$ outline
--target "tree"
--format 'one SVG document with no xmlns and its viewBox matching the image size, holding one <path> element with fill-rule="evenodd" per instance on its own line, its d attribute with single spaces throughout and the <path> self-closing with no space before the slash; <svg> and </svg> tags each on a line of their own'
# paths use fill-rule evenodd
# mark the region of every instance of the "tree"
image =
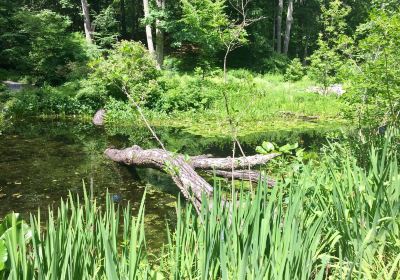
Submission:
<svg viewBox="0 0 400 280">
<path fill-rule="evenodd" d="M 92 43 L 93 41 L 92 34 L 93 32 L 90 17 L 89 11 L 89 7 L 87 1 L 88 0 L 81 0 L 82 10 L 84 18 L 84 27 L 86 39 L 88 43 Z"/>
<path fill-rule="evenodd" d="M 145 48 L 141 43 L 123 40 L 114 45 L 114 48 L 109 51 L 106 57 L 102 57 L 92 63 L 94 71 L 90 76 L 90 79 L 99 81 L 106 85 L 108 92 L 113 93 L 115 97 L 120 98 L 125 97 L 127 91 L 137 104 L 147 104 L 151 95 L 158 90 L 157 79 L 161 73 L 156 68 L 156 64 L 154 58 Z"/>
<path fill-rule="evenodd" d="M 116 43 L 118 38 L 120 34 L 119 29 L 119 24 L 116 18 L 117 18 L 115 6 L 111 5 L 101 10 L 97 15 L 96 14 L 92 23 L 93 29 L 93 37 L 95 44 L 101 48 L 106 49 L 110 48 Z"/>
<path fill-rule="evenodd" d="M 289 0 L 288 5 L 287 15 L 286 22 L 286 27 L 284 45 L 284 54 L 286 55 L 288 54 L 290 39 L 291 29 L 293 21 L 293 5 L 294 0 Z"/>
<path fill-rule="evenodd" d="M 156 0 L 157 7 L 159 12 L 159 15 L 156 20 L 156 51 L 157 65 L 160 70 L 163 64 L 164 56 L 164 32 L 162 20 L 160 19 L 165 11 L 165 0 Z"/>
<path fill-rule="evenodd" d="M 309 70 L 310 76 L 317 82 L 322 85 L 325 93 L 327 93 L 328 87 L 334 83 L 341 81 L 339 75 L 342 66 L 344 65 L 349 53 L 352 40 L 346 34 L 346 28 L 348 27 L 345 20 L 351 10 L 350 7 L 343 5 L 342 1 L 338 0 L 335 0 L 330 2 L 328 7 L 322 7 L 322 20 L 324 27 L 324 32 L 319 34 L 318 43 L 318 48 L 310 57 L 311 64 Z"/>
<path fill-rule="evenodd" d="M 120 0 L 120 10 L 121 28 L 121 36 L 122 38 L 126 38 L 127 34 L 127 28 L 126 17 L 126 13 L 125 0 Z"/>
<path fill-rule="evenodd" d="M 280 53 L 282 52 L 282 23 L 283 5 L 283 0 L 279 0 L 278 5 L 277 22 L 276 37 L 277 35 L 277 52 Z"/>
<path fill-rule="evenodd" d="M 147 0 L 143 0 L 143 6 L 145 19 L 146 23 L 145 27 L 146 33 L 146 37 L 148 49 L 150 53 L 154 58 L 155 56 L 155 52 L 153 40 L 152 30 L 151 25 L 148 21 L 149 21 L 150 14 L 149 1 Z"/>
<path fill-rule="evenodd" d="M 373 12 L 369 22 L 360 26 L 357 33 L 359 40 L 356 48 L 357 52 L 352 57 L 352 63 L 353 67 L 351 72 L 345 74 L 350 74 L 350 81 L 349 94 L 346 99 L 350 106 L 352 115 L 357 118 L 362 126 L 367 125 L 373 126 L 390 124 L 394 125 L 398 124 L 400 116 L 400 52 L 399 48 L 400 42 L 400 15 L 384 9 Z"/>
<path fill-rule="evenodd" d="M 23 9 L 16 13 L 15 19 L 18 23 L 18 36 L 25 39 L 20 43 L 24 46 L 13 46 L 13 48 L 20 48 L 24 51 L 18 54 L 27 62 L 26 74 L 32 77 L 34 83 L 41 84 L 45 82 L 51 84 L 60 84 L 65 82 L 70 72 L 80 64 L 85 64 L 87 60 L 86 45 L 82 36 L 78 33 L 71 33 L 69 29 L 71 25 L 71 21 L 66 17 L 54 12 L 48 10 L 44 10 L 37 12 Z"/>
</svg>

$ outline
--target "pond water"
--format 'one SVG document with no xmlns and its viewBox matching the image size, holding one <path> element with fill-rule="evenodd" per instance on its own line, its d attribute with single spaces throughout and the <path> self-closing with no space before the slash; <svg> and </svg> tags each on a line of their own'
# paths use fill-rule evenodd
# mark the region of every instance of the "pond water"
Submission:
<svg viewBox="0 0 400 280">
<path fill-rule="evenodd" d="M 119 203 L 124 205 L 129 201 L 135 212 L 139 205 L 146 187 L 148 191 L 146 198 L 146 222 L 147 239 L 150 247 L 157 248 L 165 241 L 165 225 L 167 220 L 173 223 L 175 219 L 175 202 L 179 193 L 169 177 L 163 173 L 150 169 L 137 169 L 120 165 L 105 159 L 102 151 L 111 146 L 122 148 L 137 144 L 145 148 L 154 147 L 155 143 L 144 128 L 128 128 L 117 130 L 107 130 L 95 127 L 91 124 L 69 121 L 48 121 L 26 120 L 16 122 L 0 135 L 0 218 L 12 211 L 20 213 L 27 219 L 30 212 L 36 212 L 38 208 L 46 210 L 49 206 L 57 207 L 61 198 L 66 198 L 69 192 L 82 196 L 84 182 L 88 185 L 92 179 L 94 195 L 100 200 L 104 200 L 107 189 L 110 194 L 118 196 Z M 231 152 L 231 142 L 229 138 L 204 138 L 186 133 L 182 129 L 161 127 L 155 128 L 168 149 L 190 155 L 211 154 L 218 156 L 229 156 Z M 285 132 L 273 132 L 250 135 L 241 140 L 245 150 L 249 154 L 254 153 L 254 148 L 265 140 L 274 141 L 281 144 L 299 141 L 304 147 L 311 148 L 321 145 L 326 131 L 289 131 Z"/>
</svg>

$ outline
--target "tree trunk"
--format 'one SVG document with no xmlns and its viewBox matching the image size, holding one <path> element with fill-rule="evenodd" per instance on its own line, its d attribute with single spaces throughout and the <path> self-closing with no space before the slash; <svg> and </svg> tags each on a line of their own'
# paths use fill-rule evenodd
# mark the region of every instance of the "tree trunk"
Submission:
<svg viewBox="0 0 400 280">
<path fill-rule="evenodd" d="M 279 0 L 278 7 L 278 11 L 277 15 L 276 24 L 277 47 L 277 51 L 278 53 L 282 53 L 282 37 L 281 39 L 282 31 L 282 23 L 283 5 L 283 0 Z"/>
<path fill-rule="evenodd" d="M 146 29 L 146 37 L 147 41 L 148 49 L 151 55 L 154 57 L 155 55 L 154 45 L 153 40 L 152 29 L 150 24 L 146 24 L 145 31 Z M 145 19 L 147 19 L 149 16 L 150 11 L 149 10 L 149 1 L 147 0 L 143 0 L 143 7 Z"/>
<path fill-rule="evenodd" d="M 265 176 L 263 176 L 260 172 L 254 171 L 244 170 L 240 170 L 234 171 L 232 174 L 232 171 L 216 170 L 210 170 L 205 172 L 208 174 L 223 177 L 229 179 L 233 178 L 236 179 L 242 180 L 249 181 L 256 183 L 260 181 L 267 182 L 268 186 L 272 187 L 276 184 L 274 180 Z"/>
<path fill-rule="evenodd" d="M 157 65 L 160 70 L 163 64 L 164 56 L 164 31 L 161 26 L 161 22 L 158 18 L 156 21 L 156 45 Z M 156 3 L 159 10 L 164 11 L 165 9 L 165 0 L 156 0 Z"/>
<path fill-rule="evenodd" d="M 105 151 L 105 155 L 114 161 L 128 165 L 155 168 L 169 173 L 175 183 L 181 191 L 185 198 L 192 202 L 198 212 L 200 208 L 203 195 L 210 197 L 212 195 L 213 189 L 203 178 L 199 176 L 184 158 L 180 156 L 176 156 L 164 150 L 160 149 L 143 150 L 138 146 L 134 146 L 123 150 L 112 149 L 108 149 Z"/>
<path fill-rule="evenodd" d="M 309 43 L 309 39 L 310 35 L 308 31 L 306 33 L 306 40 L 304 49 L 303 60 L 303 66 L 307 66 L 308 52 Z"/>
<path fill-rule="evenodd" d="M 207 156 L 197 156 L 187 159 L 182 155 L 177 155 L 162 149 L 153 149 L 143 150 L 140 146 L 135 146 L 121 150 L 108 148 L 104 154 L 113 161 L 129 165 L 143 167 L 154 168 L 169 173 L 175 183 L 181 191 L 185 198 L 191 201 L 198 211 L 201 205 L 201 200 L 203 195 L 210 197 L 213 191 L 212 186 L 203 179 L 194 169 L 208 170 L 225 177 L 227 176 L 253 180 L 257 173 L 245 170 L 237 171 L 233 174 L 226 170 L 230 170 L 233 165 L 236 168 L 245 168 L 266 163 L 277 156 L 279 154 L 259 155 L 237 158 L 210 158 Z"/>
<path fill-rule="evenodd" d="M 289 0 L 288 7 L 286 22 L 286 28 L 284 44 L 284 54 L 287 55 L 288 53 L 290 40 L 291 28 L 293 21 L 293 4 L 294 0 Z"/>
<path fill-rule="evenodd" d="M 121 36 L 122 38 L 126 38 L 127 32 L 126 17 L 126 13 L 125 0 L 120 0 L 120 4 L 121 22 Z"/>
<path fill-rule="evenodd" d="M 131 0 L 131 9 L 130 7 L 131 15 L 127 17 L 130 18 L 131 32 L 131 39 L 136 40 L 137 36 L 138 26 L 138 20 L 139 16 L 138 15 L 139 7 L 139 3 L 137 3 L 137 0 Z"/>
<path fill-rule="evenodd" d="M 276 46 L 276 25 L 277 21 L 276 16 L 275 6 L 274 4 L 273 11 L 274 11 L 273 14 L 273 21 L 272 19 L 273 23 L 272 38 L 272 48 L 274 52 L 276 49 L 275 44 Z"/>
<path fill-rule="evenodd" d="M 91 44 L 93 42 L 92 33 L 92 28 L 90 18 L 89 9 L 88 5 L 87 0 L 81 0 L 83 16 L 84 16 L 84 26 L 85 34 L 87 42 Z"/>
</svg>

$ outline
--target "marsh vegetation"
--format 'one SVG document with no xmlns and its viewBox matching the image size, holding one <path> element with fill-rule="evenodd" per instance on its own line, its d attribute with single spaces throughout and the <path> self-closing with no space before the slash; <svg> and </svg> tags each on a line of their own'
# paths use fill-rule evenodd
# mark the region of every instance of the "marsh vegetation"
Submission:
<svg viewBox="0 0 400 280">
<path fill-rule="evenodd" d="M 185 0 L 43 1 L 5 0 L 0 3 L 0 168 L 0 279 L 388 279 L 400 279 L 400 176 L 399 172 L 400 62 L 400 13 L 397 1 L 294 0 Z M 133 148 L 122 161 L 131 167 L 118 164 L 103 156 L 109 147 L 115 152 L 138 146 L 161 157 L 142 162 Z M 224 159 L 228 166 L 196 170 L 193 159 L 214 161 Z M 265 164 L 254 165 L 248 162 L 252 155 L 261 156 L 279 154 Z M 92 117 L 101 108 L 103 113 L 99 127 L 92 124 Z M 200 188 L 186 179 L 185 174 L 194 174 L 201 181 Z M 233 176 L 235 172 L 258 174 L 256 179 Z"/>
</svg>

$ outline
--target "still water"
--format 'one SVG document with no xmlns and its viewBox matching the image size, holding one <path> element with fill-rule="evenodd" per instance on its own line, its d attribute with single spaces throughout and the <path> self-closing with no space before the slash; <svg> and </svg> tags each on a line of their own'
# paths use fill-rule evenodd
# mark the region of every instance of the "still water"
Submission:
<svg viewBox="0 0 400 280">
<path fill-rule="evenodd" d="M 74 195 L 82 195 L 83 183 L 89 184 L 92 180 L 94 195 L 102 202 L 107 191 L 119 199 L 115 202 L 125 206 L 129 202 L 135 213 L 141 201 L 145 188 L 147 188 L 145 217 L 146 221 L 147 241 L 157 248 L 165 241 L 165 225 L 167 221 L 175 222 L 175 203 L 179 194 L 177 189 L 167 175 L 151 169 L 137 169 L 120 165 L 106 159 L 103 155 L 103 151 L 110 146 L 122 148 L 136 144 L 146 148 L 154 147 L 155 143 L 144 128 L 128 128 L 120 130 L 107 130 L 95 127 L 89 123 L 85 124 L 71 121 L 50 121 L 26 120 L 15 123 L 0 135 L 0 218 L 12 211 L 20 213 L 23 217 L 28 218 L 30 212 L 36 212 L 38 208 L 45 210 L 49 207 L 57 207 L 61 198 L 67 198 L 69 191 Z M 157 131 L 165 145 L 170 150 L 191 155 L 210 154 L 217 156 L 229 156 L 231 152 L 231 142 L 229 138 L 204 138 L 186 133 L 183 129 L 157 127 Z M 320 147 L 325 131 L 284 131 L 256 134 L 241 139 L 246 153 L 254 153 L 255 147 L 265 140 L 274 141 L 280 144 L 299 142 L 307 148 Z"/>
</svg>

